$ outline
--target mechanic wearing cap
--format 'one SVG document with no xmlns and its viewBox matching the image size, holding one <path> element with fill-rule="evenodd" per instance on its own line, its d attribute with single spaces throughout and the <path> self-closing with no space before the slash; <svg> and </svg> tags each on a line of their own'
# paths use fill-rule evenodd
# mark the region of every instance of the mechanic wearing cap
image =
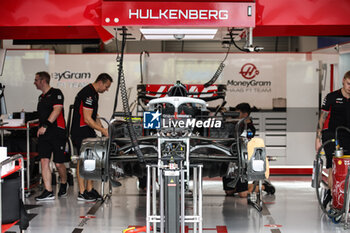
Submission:
<svg viewBox="0 0 350 233">
<path fill-rule="evenodd" d="M 59 173 L 61 180 L 60 188 L 58 193 L 58 197 L 63 197 L 67 195 L 67 177 L 66 168 L 64 163 L 69 161 L 70 157 L 65 153 L 66 137 L 64 114 L 63 104 L 64 98 L 61 90 L 50 87 L 50 75 L 46 72 L 36 72 L 34 84 L 38 90 L 42 91 L 42 94 L 39 96 L 37 108 L 39 119 L 39 127 L 37 132 L 38 140 L 38 151 L 41 163 L 43 181 L 45 189 L 44 189 L 43 193 L 35 198 L 38 201 L 54 200 L 55 196 L 52 189 L 52 178 L 50 164 L 51 153 L 53 153 L 53 160 Z"/>
<path fill-rule="evenodd" d="M 350 128 L 350 70 L 344 76 L 342 81 L 343 87 L 340 89 L 330 93 L 325 97 L 322 104 L 320 117 L 318 123 L 315 144 L 315 148 L 317 152 L 321 146 L 321 141 L 324 143 L 329 140 L 335 138 L 335 131 L 337 127 L 342 126 Z M 335 143 L 328 143 L 324 148 L 326 156 L 326 167 L 328 170 L 328 187 L 331 188 L 333 184 L 332 175 L 332 158 L 335 147 Z M 338 138 L 340 147 L 343 147 L 344 154 L 350 154 L 350 135 L 347 131 L 343 130 L 339 130 L 338 134 Z M 325 193 L 323 204 L 325 208 L 332 198 L 330 188 Z"/>
</svg>

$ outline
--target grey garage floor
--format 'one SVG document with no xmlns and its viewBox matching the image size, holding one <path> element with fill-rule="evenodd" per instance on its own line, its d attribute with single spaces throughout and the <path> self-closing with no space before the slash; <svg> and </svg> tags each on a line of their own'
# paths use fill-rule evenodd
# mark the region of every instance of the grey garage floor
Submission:
<svg viewBox="0 0 350 233">
<path fill-rule="evenodd" d="M 236 232 L 257 233 L 295 233 L 350 232 L 343 230 L 343 224 L 335 225 L 325 216 L 321 212 L 317 202 L 315 192 L 310 185 L 310 176 L 299 176 L 295 177 L 283 176 L 275 176 L 270 178 L 277 190 L 275 195 L 263 195 L 264 209 L 260 213 L 247 203 L 247 199 L 236 197 L 226 197 L 222 189 L 222 183 L 218 180 L 204 180 L 203 213 L 203 233 L 210 233 L 214 232 L 223 233 L 227 232 L 232 233 Z M 145 225 L 145 213 L 146 197 L 144 192 L 138 191 L 135 177 L 122 180 L 123 186 L 113 189 L 113 194 L 110 200 L 104 202 L 84 203 L 76 200 L 77 192 L 77 186 L 70 187 L 68 197 L 45 202 L 35 202 L 34 197 L 39 191 L 26 200 L 26 204 L 31 208 L 28 212 L 34 217 L 30 222 L 30 226 L 26 232 L 37 233 L 58 232 L 88 233 L 105 232 L 121 232 L 130 225 Z M 7 232 L 18 232 L 18 226 L 14 226 Z"/>
</svg>

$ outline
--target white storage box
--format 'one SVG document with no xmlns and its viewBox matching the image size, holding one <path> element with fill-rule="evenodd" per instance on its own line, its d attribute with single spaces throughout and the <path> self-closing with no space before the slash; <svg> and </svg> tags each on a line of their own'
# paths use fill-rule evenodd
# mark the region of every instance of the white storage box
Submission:
<svg viewBox="0 0 350 233">
<path fill-rule="evenodd" d="M 5 126 L 3 127 L 15 127 L 24 126 L 25 124 L 24 119 L 4 119 L 3 122 L 4 123 L 7 123 L 3 125 Z"/>
<path fill-rule="evenodd" d="M 276 108 L 286 108 L 286 98 L 273 98 L 273 106 L 274 110 Z"/>
</svg>

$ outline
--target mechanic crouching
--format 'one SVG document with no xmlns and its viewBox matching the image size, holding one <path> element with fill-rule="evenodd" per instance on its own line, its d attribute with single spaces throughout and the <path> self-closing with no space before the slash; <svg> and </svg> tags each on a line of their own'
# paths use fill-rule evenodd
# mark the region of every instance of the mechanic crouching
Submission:
<svg viewBox="0 0 350 233">
<path fill-rule="evenodd" d="M 248 184 L 248 181 L 246 181 L 242 182 L 240 178 L 234 188 L 228 187 L 228 184 L 234 179 L 230 178 L 222 177 L 223 183 L 223 188 L 227 196 L 232 196 L 238 193 L 238 197 L 245 198 L 249 195 L 248 194 L 253 192 L 254 184 Z M 239 112 L 239 119 L 246 118 L 245 122 L 247 125 L 247 129 L 252 133 L 252 137 L 256 136 L 255 135 L 256 130 L 254 126 L 251 118 L 247 118 L 249 117 L 251 112 L 251 108 L 249 104 L 247 103 L 240 103 L 235 107 L 235 111 Z M 264 180 L 262 187 L 262 191 L 263 190 L 268 194 L 269 194 L 273 195 L 275 192 L 275 188 L 268 180 Z M 258 191 L 258 187 L 256 187 L 256 191 Z"/>
</svg>

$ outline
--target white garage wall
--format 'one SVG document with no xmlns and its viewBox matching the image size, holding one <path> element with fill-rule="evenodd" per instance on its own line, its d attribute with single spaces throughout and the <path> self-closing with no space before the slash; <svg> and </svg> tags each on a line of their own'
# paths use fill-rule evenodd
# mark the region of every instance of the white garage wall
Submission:
<svg viewBox="0 0 350 233">
<path fill-rule="evenodd" d="M 341 54 L 340 55 L 340 59 L 339 65 L 340 69 L 338 82 L 340 83 L 340 87 L 342 87 L 342 81 L 345 74 L 347 72 L 350 70 L 350 50 L 349 52 Z"/>
<path fill-rule="evenodd" d="M 6 85 L 5 94 L 9 113 L 23 109 L 27 111 L 36 110 L 37 98 L 40 92 L 36 90 L 33 84 L 34 76 L 37 71 L 48 70 L 52 77 L 51 86 L 60 88 L 64 92 L 66 115 L 68 111 L 68 106 L 74 102 L 74 97 L 79 90 L 88 83 L 93 82 L 99 73 L 104 72 L 109 73 L 117 82 L 117 67 L 115 54 L 69 54 L 59 55 L 46 50 L 8 50 L 4 66 L 4 73 L 0 78 L 0 82 Z M 262 109 L 272 109 L 272 98 L 286 97 L 286 71 L 287 63 L 291 61 L 305 61 L 305 53 L 231 53 L 225 62 L 226 66 L 216 83 L 227 84 L 227 106 L 234 106 L 243 101 Z M 205 83 L 212 77 L 216 70 L 218 65 L 224 57 L 226 53 L 153 53 L 146 59 L 147 67 L 144 73 L 145 83 L 175 83 L 177 79 L 185 83 Z M 140 81 L 140 73 L 139 54 L 126 54 L 124 64 L 127 85 L 131 90 L 130 103 L 136 99 L 136 86 Z M 100 105 L 101 115 L 110 119 L 115 96 L 116 84 L 115 81 L 108 92 L 101 95 Z M 257 69 L 250 71 L 259 73 L 250 80 L 243 78 L 240 72 L 243 66 L 248 63 L 254 64 Z M 250 82 L 251 80 L 258 82 L 269 82 L 270 86 L 246 86 L 238 85 L 244 82 Z M 118 110 L 122 110 L 119 103 Z"/>
<path fill-rule="evenodd" d="M 285 163 L 291 165 L 305 165 L 303 164 L 311 165 L 316 153 L 314 147 L 317 119 L 318 121 L 318 100 L 319 92 L 318 88 L 319 84 L 318 79 L 318 74 L 317 70 L 319 65 L 317 61 L 296 61 L 287 63 L 287 143 L 287 155 Z"/>
<path fill-rule="evenodd" d="M 7 54 L 4 66 L 4 74 L 0 78 L 0 82 L 6 85 L 5 95 L 9 112 L 19 111 L 23 108 L 27 111 L 36 110 L 37 98 L 40 94 L 33 84 L 34 76 L 37 71 L 48 70 L 52 77 L 51 86 L 60 88 L 64 94 L 66 117 L 68 113 L 68 106 L 74 102 L 74 97 L 83 86 L 94 81 L 99 73 L 105 72 L 110 74 L 115 81 L 108 92 L 100 95 L 100 115 L 108 119 L 111 117 L 117 83 L 117 66 L 115 54 L 57 54 L 44 50 L 39 51 L 25 50 L 10 50 Z M 262 109 L 272 109 L 272 99 L 280 97 L 289 99 L 288 103 L 294 102 L 293 108 L 303 107 L 314 108 L 318 101 L 310 100 L 310 104 L 303 102 L 300 107 L 295 99 L 300 92 L 298 88 L 298 80 L 303 80 L 304 74 L 298 66 L 293 67 L 289 64 L 307 64 L 311 57 L 304 53 L 231 53 L 225 62 L 226 66 L 216 83 L 227 84 L 227 106 L 234 106 L 243 101 Z M 177 79 L 185 83 L 206 83 L 216 71 L 218 65 L 224 57 L 225 53 L 155 53 L 146 58 L 144 77 L 146 83 L 156 84 L 175 83 Z M 126 54 L 124 64 L 127 86 L 131 92 L 130 103 L 136 99 L 136 86 L 140 81 L 140 73 L 139 54 Z M 238 85 L 252 80 L 271 84 L 260 87 L 256 86 L 243 87 Z M 247 75 L 257 74 L 251 79 L 245 79 L 242 75 L 242 68 L 247 63 L 253 64 L 257 68 L 243 71 Z M 300 157 L 291 157 L 287 156 L 283 164 L 299 165 L 301 161 Z M 293 79 L 294 85 L 287 86 L 287 79 Z M 121 111 L 121 103 L 119 98 L 118 110 Z M 315 57 L 316 63 L 323 56 Z M 318 85 L 313 85 L 308 88 L 315 86 L 315 90 L 318 90 Z M 310 135 L 315 133 L 308 131 Z M 287 92 L 292 94 L 287 96 Z"/>
<path fill-rule="evenodd" d="M 112 114 L 112 110 L 114 102 L 117 83 L 117 67 L 114 55 L 105 54 L 95 55 L 83 55 L 78 54 L 74 55 L 55 55 L 53 70 L 50 71 L 52 79 L 51 85 L 61 89 L 65 98 L 65 102 L 66 116 L 68 113 L 69 105 L 73 104 L 76 94 L 86 85 L 95 81 L 95 80 L 100 73 L 107 73 L 112 76 L 114 81 L 108 91 L 100 95 L 99 106 L 99 115 L 108 119 L 109 120 Z M 128 86 L 133 86 L 133 92 L 136 93 L 136 88 L 133 84 L 137 82 L 134 77 L 138 77 L 138 63 L 134 62 L 130 62 L 126 59 L 124 68 L 128 78 L 127 83 Z M 134 99 L 135 97 L 130 98 Z"/>
<path fill-rule="evenodd" d="M 17 112 L 23 109 L 28 112 L 36 110 L 38 97 L 40 93 L 33 84 L 36 72 L 44 70 L 49 70 L 50 58 L 51 51 L 45 50 L 7 50 L 3 69 L 3 73 L 0 77 L 0 81 L 5 87 L 5 97 L 7 105 L 7 109 L 8 113 Z"/>
<path fill-rule="evenodd" d="M 228 84 L 227 89 L 227 106 L 234 106 L 243 101 L 262 109 L 272 109 L 272 98 L 286 97 L 286 71 L 287 63 L 291 61 L 305 61 L 305 54 L 298 54 L 284 53 L 278 54 L 268 53 L 266 54 L 230 54 L 225 63 L 226 65 L 217 83 Z M 171 84 L 179 80 L 184 83 L 205 83 L 212 77 L 221 61 L 225 55 L 224 53 L 212 53 L 208 54 L 198 53 L 174 53 L 168 54 L 160 53 L 156 53 L 145 59 L 147 69 L 144 72 L 144 82 L 152 84 Z M 109 73 L 117 82 L 117 68 L 114 54 L 91 54 L 75 55 L 69 54 L 67 55 L 54 55 L 54 64 L 50 72 L 52 75 L 52 86 L 58 87 L 63 91 L 66 101 L 66 106 L 74 102 L 74 97 L 81 88 L 89 82 L 93 82 L 99 73 L 104 72 Z M 130 103 L 136 99 L 136 86 L 140 81 L 140 73 L 139 54 L 126 54 L 124 62 L 125 74 L 128 88 L 131 88 Z M 116 85 L 115 81 L 108 93 L 102 94 L 100 104 L 101 116 L 111 117 Z M 258 73 L 253 79 L 248 80 L 242 77 L 240 73 L 242 66 L 248 63 L 254 64 Z M 239 82 L 248 81 L 252 80 L 259 82 L 270 82 L 271 86 L 246 86 L 238 85 Z M 86 77 L 82 79 L 78 77 Z"/>
<path fill-rule="evenodd" d="M 305 60 L 305 54 L 282 53 L 278 54 L 270 53 L 234 53 L 229 55 L 225 63 L 226 65 L 220 78 L 216 83 L 227 84 L 227 96 L 228 106 L 234 106 L 239 103 L 245 101 L 259 108 L 268 109 L 272 109 L 272 99 L 280 97 L 285 98 L 286 94 L 286 65 L 288 61 L 301 61 Z M 181 54 L 152 54 L 148 60 L 148 81 L 151 83 L 172 83 L 179 79 L 184 82 L 188 81 L 200 83 L 204 83 L 210 79 L 216 71 L 218 65 L 225 56 L 223 53 L 197 54 L 189 53 Z M 250 80 L 245 79 L 240 73 L 242 66 L 248 63 L 254 64 L 259 74 Z M 259 82 L 271 82 L 271 86 L 265 86 L 261 87 L 255 86 L 230 85 L 229 81 L 235 84 L 239 82 L 252 80 Z M 202 63 L 207 64 L 212 64 L 208 67 L 203 67 Z M 182 69 L 176 70 L 181 67 L 187 70 Z"/>
</svg>

